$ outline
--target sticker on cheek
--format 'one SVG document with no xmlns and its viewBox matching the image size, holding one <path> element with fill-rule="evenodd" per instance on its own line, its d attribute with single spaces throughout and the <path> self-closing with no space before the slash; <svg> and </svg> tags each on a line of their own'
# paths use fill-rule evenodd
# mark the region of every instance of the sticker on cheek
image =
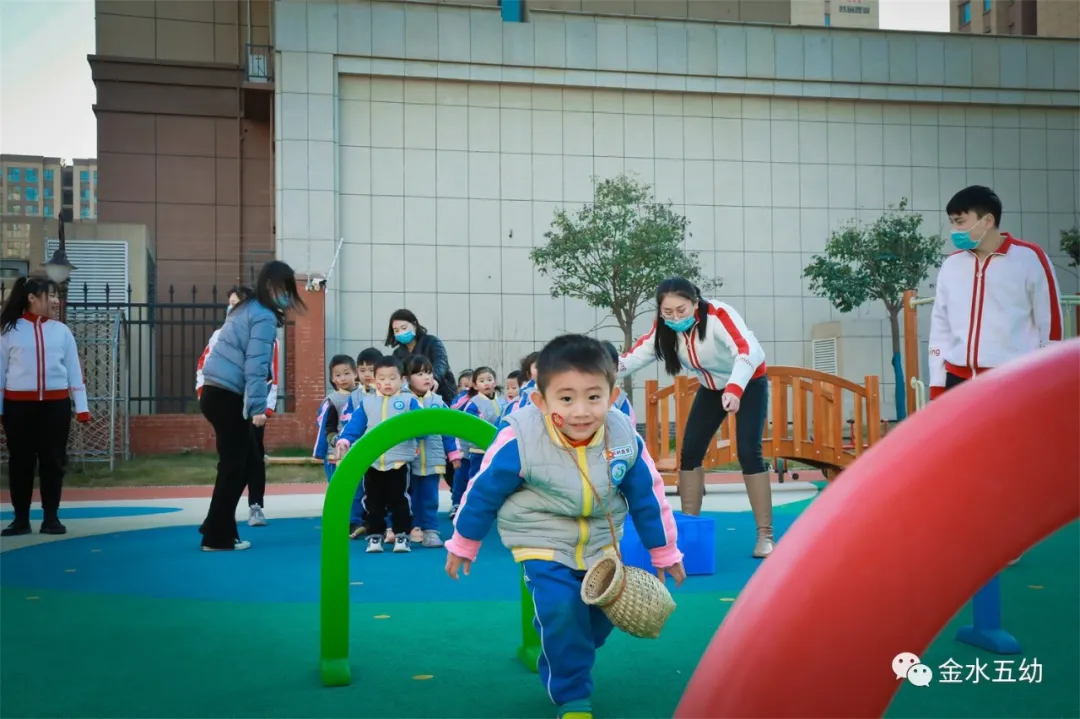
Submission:
<svg viewBox="0 0 1080 719">
<path fill-rule="evenodd" d="M 552 413 L 551 416 L 552 422 L 555 426 L 560 428 L 564 426 L 565 419 L 559 414 L 557 413 Z"/>
</svg>

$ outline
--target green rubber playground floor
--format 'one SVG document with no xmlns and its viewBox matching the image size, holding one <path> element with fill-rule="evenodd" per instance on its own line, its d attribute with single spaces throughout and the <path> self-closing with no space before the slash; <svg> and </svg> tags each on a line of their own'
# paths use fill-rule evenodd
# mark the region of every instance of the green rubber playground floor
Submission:
<svg viewBox="0 0 1080 719">
<path fill-rule="evenodd" d="M 264 585 L 250 590 L 285 598 L 272 602 L 168 597 L 191 582 L 228 583 L 227 575 L 208 576 L 203 555 L 183 547 L 204 574 L 196 577 L 182 558 L 172 562 L 149 539 L 122 568 L 138 574 L 131 582 L 146 591 L 139 595 L 96 592 L 89 567 L 31 587 L 19 577 L 53 561 L 44 556 L 23 568 L 15 555 L 27 549 L 4 553 L 0 613 L 0 717 L 384 717 L 407 718 L 553 717 L 553 709 L 538 679 L 515 661 L 520 607 L 513 599 L 442 601 L 443 585 L 428 587 L 427 574 L 403 577 L 400 590 L 375 600 L 353 601 L 350 633 L 354 681 L 350 687 L 323 689 L 318 678 L 318 610 L 315 601 L 298 601 L 293 584 L 311 578 L 267 575 L 275 565 L 286 574 L 288 556 L 264 552 Z M 894 717 L 1080 717 L 1080 528 L 1074 523 L 1043 542 L 1002 576 L 1005 625 L 1024 642 L 1024 657 L 1042 664 L 1042 683 L 970 683 L 902 688 L 888 713 Z M 601 651 L 594 675 L 596 717 L 669 717 L 706 646 L 740 586 L 678 594 L 678 608 L 658 641 L 637 640 L 616 632 Z M 951 639 L 968 614 L 964 609 L 942 633 L 922 661 L 935 668 L 951 659 L 963 665 L 995 659 Z M 777 690 L 783 691 L 784 677 L 800 667 L 775 666 Z M 61 582 L 80 577 L 84 571 L 86 586 L 63 590 Z M 385 565 L 406 568 L 409 558 L 385 556 Z M 856 691 L 837 676 L 836 691 Z"/>
</svg>

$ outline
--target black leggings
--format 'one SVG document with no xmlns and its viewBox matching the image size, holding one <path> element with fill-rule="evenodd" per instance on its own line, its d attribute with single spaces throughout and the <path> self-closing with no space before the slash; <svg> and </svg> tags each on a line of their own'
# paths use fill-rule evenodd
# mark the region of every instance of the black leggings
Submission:
<svg viewBox="0 0 1080 719">
<path fill-rule="evenodd" d="M 204 546 L 221 549 L 230 548 L 239 537 L 235 515 L 246 484 L 255 471 L 255 464 L 264 460 L 257 452 L 254 427 L 250 419 L 244 417 L 244 403 L 242 395 L 211 385 L 205 385 L 200 400 L 201 413 L 210 421 L 214 429 L 218 456 L 217 476 L 207 516 L 201 528 Z"/>
<path fill-rule="evenodd" d="M 768 378 L 763 376 L 749 381 L 742 395 L 736 423 L 736 446 L 738 459 L 743 473 L 749 475 L 768 471 L 762 453 L 762 440 L 766 422 L 768 402 Z M 702 466 L 704 458 L 713 439 L 728 415 L 722 405 L 723 390 L 711 390 L 701 387 L 697 392 L 693 401 L 685 430 L 680 457 L 680 470 L 691 470 Z"/>
<path fill-rule="evenodd" d="M 71 399 L 28 401 L 4 399 L 2 421 L 7 440 L 8 454 L 8 471 L 11 499 L 16 520 L 28 522 L 33 492 L 35 467 L 39 477 L 41 504 L 46 519 L 56 519 L 61 499 L 62 485 L 67 463 L 67 446 L 71 421 Z"/>
<path fill-rule="evenodd" d="M 264 439 L 265 427 L 257 427 L 253 426 L 253 434 L 257 459 L 249 469 L 250 473 L 247 482 L 247 489 L 249 506 L 258 504 L 261 508 L 265 506 L 266 471 Z"/>
</svg>

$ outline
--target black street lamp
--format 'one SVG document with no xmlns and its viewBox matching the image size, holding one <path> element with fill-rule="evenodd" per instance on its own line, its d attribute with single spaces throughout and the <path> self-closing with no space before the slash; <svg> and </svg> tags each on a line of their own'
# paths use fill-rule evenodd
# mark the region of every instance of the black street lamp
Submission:
<svg viewBox="0 0 1080 719">
<path fill-rule="evenodd" d="M 59 246 L 49 261 L 43 264 L 48 277 L 59 285 L 60 291 L 60 322 L 66 322 L 66 304 L 68 284 L 72 272 L 77 269 L 69 260 L 66 254 L 65 227 L 62 216 L 58 216 L 58 232 Z"/>
</svg>

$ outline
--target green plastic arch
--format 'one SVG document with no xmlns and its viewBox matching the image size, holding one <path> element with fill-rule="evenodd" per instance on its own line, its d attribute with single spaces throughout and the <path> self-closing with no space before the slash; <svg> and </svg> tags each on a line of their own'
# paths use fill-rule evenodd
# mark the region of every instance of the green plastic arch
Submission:
<svg viewBox="0 0 1080 719">
<path fill-rule="evenodd" d="M 324 686 L 344 686 L 351 683 L 351 670 L 349 660 L 349 635 L 350 613 L 349 590 L 349 521 L 352 502 L 366 471 L 380 456 L 394 446 L 410 439 L 436 435 L 454 436 L 479 447 L 488 447 L 495 439 L 496 431 L 493 425 L 463 412 L 447 409 L 431 409 L 405 413 L 380 424 L 362 437 L 346 455 L 335 471 L 333 482 L 329 485 L 324 502 L 322 522 L 320 624 L 320 673 Z"/>
</svg>

